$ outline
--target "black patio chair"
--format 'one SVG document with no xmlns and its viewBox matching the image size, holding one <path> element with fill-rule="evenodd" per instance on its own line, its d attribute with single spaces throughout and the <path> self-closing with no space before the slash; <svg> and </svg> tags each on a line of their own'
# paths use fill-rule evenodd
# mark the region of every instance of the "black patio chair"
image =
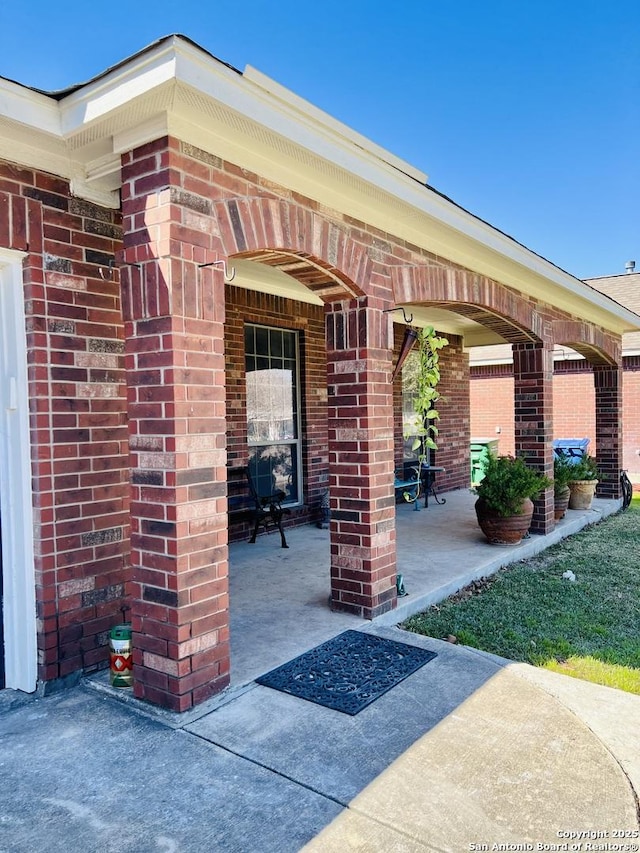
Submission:
<svg viewBox="0 0 640 853">
<path fill-rule="evenodd" d="M 266 496 L 259 495 L 253 481 L 249 467 L 245 468 L 250 493 L 255 505 L 255 520 L 253 532 L 249 542 L 254 545 L 261 524 L 268 534 L 270 525 L 278 528 L 280 534 L 282 548 L 288 548 L 282 525 L 283 515 L 290 514 L 290 510 L 282 507 L 281 503 L 286 496 L 284 492 L 280 490 Z"/>
</svg>

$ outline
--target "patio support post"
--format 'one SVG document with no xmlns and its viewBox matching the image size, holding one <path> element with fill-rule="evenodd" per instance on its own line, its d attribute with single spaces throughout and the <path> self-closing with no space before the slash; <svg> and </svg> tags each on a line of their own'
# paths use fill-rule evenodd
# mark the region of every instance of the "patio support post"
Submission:
<svg viewBox="0 0 640 853">
<path fill-rule="evenodd" d="M 513 343 L 515 446 L 516 456 L 523 456 L 530 465 L 551 479 L 553 478 L 553 418 L 552 399 L 553 377 L 553 351 L 551 343 L 541 342 Z M 533 533 L 548 534 L 555 527 L 553 486 L 544 492 L 534 503 L 534 513 L 531 528 Z"/>
<path fill-rule="evenodd" d="M 387 305 L 371 297 L 327 305 L 326 313 L 330 500 L 331 504 L 331 605 L 333 609 L 355 613 L 369 620 L 396 607 L 396 561 L 395 508 L 393 488 L 394 446 L 393 437 L 392 334 L 390 317 L 382 311 Z"/>
<path fill-rule="evenodd" d="M 121 261 L 125 320 L 131 486 L 131 581 L 129 587 L 133 636 L 134 696 L 176 711 L 185 711 L 229 685 L 228 573 L 225 424 L 225 382 L 223 332 L 225 304 L 223 272 L 220 266 L 201 266 L 217 259 L 215 221 L 206 221 L 207 204 L 181 187 L 188 164 L 180 155 L 179 142 L 165 137 L 122 156 L 124 245 Z M 197 203 L 198 218 L 192 214 Z"/>
<path fill-rule="evenodd" d="M 596 493 L 603 498 L 618 498 L 620 494 L 619 474 L 623 466 L 622 455 L 622 368 L 618 365 L 594 364 L 593 369 L 595 394 L 597 462 L 601 475 Z"/>
</svg>

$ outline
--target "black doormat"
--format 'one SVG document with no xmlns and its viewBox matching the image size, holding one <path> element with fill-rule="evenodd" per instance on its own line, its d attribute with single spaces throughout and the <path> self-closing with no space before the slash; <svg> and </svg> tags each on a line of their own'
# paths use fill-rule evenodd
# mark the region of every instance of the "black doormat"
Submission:
<svg viewBox="0 0 640 853">
<path fill-rule="evenodd" d="M 414 672 L 437 656 L 434 652 L 399 642 L 352 630 L 347 631 L 256 679 L 257 683 L 354 716 Z"/>
</svg>

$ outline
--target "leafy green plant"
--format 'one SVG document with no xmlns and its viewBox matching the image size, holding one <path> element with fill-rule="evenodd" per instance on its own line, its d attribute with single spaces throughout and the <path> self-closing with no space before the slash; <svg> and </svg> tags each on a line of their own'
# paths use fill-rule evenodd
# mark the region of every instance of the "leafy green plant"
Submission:
<svg viewBox="0 0 640 853">
<path fill-rule="evenodd" d="M 556 495 L 562 492 L 575 477 L 574 464 L 572 464 L 568 457 L 564 455 L 556 455 L 554 459 L 554 491 Z"/>
<path fill-rule="evenodd" d="M 528 466 L 522 458 L 505 455 L 500 457 L 492 454 L 486 459 L 485 476 L 476 489 L 479 498 L 487 509 L 496 514 L 505 517 L 522 514 L 523 504 L 526 498 L 533 498 L 550 485 L 551 481 L 546 477 Z"/>
<path fill-rule="evenodd" d="M 437 422 L 440 417 L 435 405 L 441 396 L 437 388 L 440 379 L 439 358 L 440 352 L 448 343 L 448 339 L 437 335 L 432 325 L 418 329 L 417 346 L 417 367 L 413 382 L 412 392 L 415 420 L 409 424 L 404 437 L 415 436 L 411 450 L 417 453 L 417 463 L 420 467 L 426 461 L 429 449 L 437 449 L 436 438 L 438 434 Z"/>
<path fill-rule="evenodd" d="M 572 475 L 569 482 L 575 482 L 585 480 L 599 480 L 600 474 L 595 459 L 591 456 L 585 453 L 577 463 L 570 466 L 572 470 Z"/>
</svg>

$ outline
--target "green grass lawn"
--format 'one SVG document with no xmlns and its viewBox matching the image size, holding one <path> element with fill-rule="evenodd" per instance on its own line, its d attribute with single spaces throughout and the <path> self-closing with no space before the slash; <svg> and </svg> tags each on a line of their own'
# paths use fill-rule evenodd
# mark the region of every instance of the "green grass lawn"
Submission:
<svg viewBox="0 0 640 853">
<path fill-rule="evenodd" d="M 406 621 L 403 628 L 440 639 L 453 634 L 459 643 L 598 683 L 640 694 L 640 499 L 635 497 L 630 508 L 567 539 L 535 558 L 512 565 L 493 576 L 471 585 L 449 599 Z M 563 579 L 562 575 L 569 569 L 576 575 L 575 582 Z"/>
</svg>

